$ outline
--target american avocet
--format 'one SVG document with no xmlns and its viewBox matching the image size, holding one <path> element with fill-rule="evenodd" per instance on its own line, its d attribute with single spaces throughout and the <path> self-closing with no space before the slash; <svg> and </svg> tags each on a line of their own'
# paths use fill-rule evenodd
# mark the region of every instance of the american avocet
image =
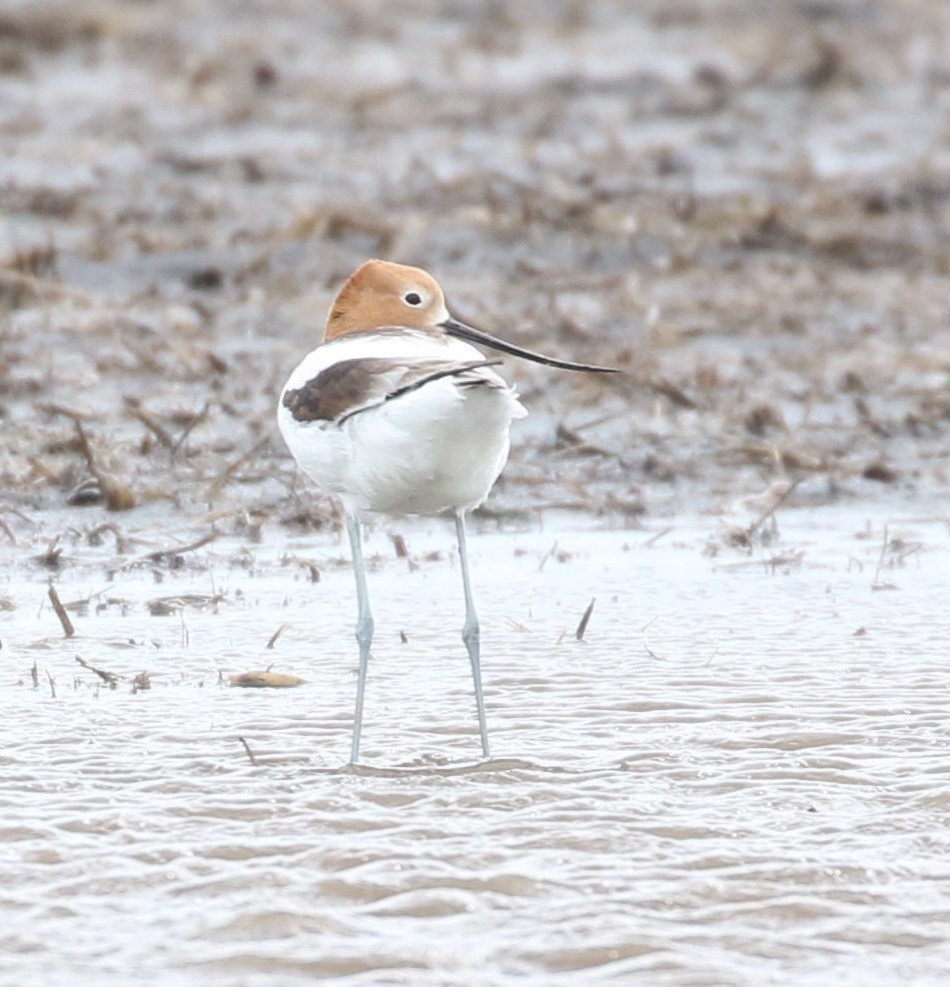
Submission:
<svg viewBox="0 0 950 987">
<path fill-rule="evenodd" d="M 471 589 L 465 531 L 465 513 L 485 500 L 507 461 L 510 422 L 527 414 L 515 391 L 492 368 L 502 361 L 487 359 L 471 342 L 557 368 L 601 373 L 614 370 L 542 356 L 486 334 L 451 318 L 440 285 L 424 270 L 372 259 L 361 266 L 345 283 L 332 304 L 322 344 L 308 354 L 293 372 L 281 393 L 278 410 L 279 429 L 299 466 L 321 489 L 342 501 L 355 574 L 358 604 L 359 673 L 350 762 L 358 762 L 366 675 L 374 627 L 367 590 L 360 526 L 362 514 L 430 515 L 450 511 L 454 513 L 466 613 L 462 635 L 471 663 L 483 756 L 490 757 L 480 671 L 479 626 Z"/>
</svg>

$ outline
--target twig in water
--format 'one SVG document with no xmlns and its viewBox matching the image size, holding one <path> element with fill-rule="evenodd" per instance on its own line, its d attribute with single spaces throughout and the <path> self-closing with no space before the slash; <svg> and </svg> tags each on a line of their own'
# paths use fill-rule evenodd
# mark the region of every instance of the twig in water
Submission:
<svg viewBox="0 0 950 987">
<path fill-rule="evenodd" d="M 80 665 L 95 673 L 101 680 L 114 689 L 119 681 L 119 677 L 113 673 L 95 667 L 80 656 L 76 656 L 75 659 Z"/>
<path fill-rule="evenodd" d="M 49 543 L 45 551 L 34 559 L 40 564 L 52 569 L 58 568 L 61 563 L 61 557 L 63 550 L 59 545 L 60 536 L 56 535 Z"/>
<path fill-rule="evenodd" d="M 651 537 L 644 543 L 644 547 L 652 547 L 657 542 L 668 534 L 673 530 L 673 526 L 669 525 L 662 529 Z"/>
<path fill-rule="evenodd" d="M 20 510 L 3 504 L 0 508 L 0 513 L 13 515 L 26 522 L 35 528 L 37 527 L 37 523 Z M 17 544 L 16 538 L 10 526 L 0 517 L 0 526 L 13 545 Z"/>
<path fill-rule="evenodd" d="M 277 641 L 282 634 L 290 625 L 285 623 L 279 626 L 269 640 L 266 646 L 266 649 L 272 650 L 274 647 Z"/>
<path fill-rule="evenodd" d="M 200 548 L 216 539 L 217 535 L 217 531 L 212 531 L 195 541 L 185 545 L 169 547 L 153 551 L 143 556 L 143 560 L 155 561 L 159 561 L 164 558 L 177 556 Z"/>
<path fill-rule="evenodd" d="M 75 629 L 67 612 L 60 599 L 55 586 L 51 584 L 48 591 L 48 595 L 54 610 L 61 624 L 65 638 L 73 638 L 75 634 Z"/>
<path fill-rule="evenodd" d="M 51 697 L 56 699 L 55 680 L 48 669 L 47 671 L 47 676 L 51 692 Z"/>
<path fill-rule="evenodd" d="M 538 568 L 538 572 L 541 572 L 549 559 L 556 553 L 558 547 L 558 543 L 556 540 L 550 549 L 542 557 L 539 562 Z"/>
<path fill-rule="evenodd" d="M 885 525 L 884 534 L 884 539 L 871 588 L 875 590 L 894 589 L 898 588 L 894 583 L 880 582 L 880 575 L 882 568 L 886 565 L 891 568 L 901 566 L 905 563 L 908 558 L 918 552 L 922 547 L 921 543 L 908 542 L 899 537 L 890 538 L 888 529 Z"/>
<path fill-rule="evenodd" d="M 882 583 L 880 580 L 881 571 L 884 565 L 886 554 L 891 543 L 890 540 L 888 526 L 885 525 L 883 531 L 883 540 L 873 580 L 872 579 L 871 590 L 896 589 L 895 585 L 891 583 Z"/>
<path fill-rule="evenodd" d="M 38 669 L 37 664 L 35 659 L 34 663 L 31 669 L 31 677 L 34 689 L 38 689 Z"/>
<path fill-rule="evenodd" d="M 778 508 L 782 506 L 795 490 L 801 481 L 795 480 L 789 484 L 788 488 L 777 497 L 771 505 L 765 510 L 759 516 L 746 530 L 746 535 L 750 542 L 752 538 L 761 526 L 774 515 Z"/>
<path fill-rule="evenodd" d="M 256 757 L 246 740 L 242 737 L 238 737 L 238 739 L 243 746 L 246 752 L 252 766 L 258 766 L 258 762 Z"/>
<path fill-rule="evenodd" d="M 581 619 L 575 633 L 575 639 L 582 642 L 595 605 L 596 598 L 592 598 Z"/>
</svg>

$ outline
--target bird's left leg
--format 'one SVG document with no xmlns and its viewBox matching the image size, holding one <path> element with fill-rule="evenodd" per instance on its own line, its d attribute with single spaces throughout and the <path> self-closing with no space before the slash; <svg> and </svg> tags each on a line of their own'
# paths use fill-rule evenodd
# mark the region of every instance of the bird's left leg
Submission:
<svg viewBox="0 0 950 987">
<path fill-rule="evenodd" d="M 460 510 L 455 515 L 455 522 L 459 553 L 460 565 L 462 573 L 466 615 L 462 635 L 471 663 L 480 733 L 483 753 L 487 759 L 490 755 L 483 696 L 480 665 L 480 631 L 471 588 L 467 548 L 464 511 Z"/>
<path fill-rule="evenodd" d="M 370 649 L 373 635 L 374 624 L 370 608 L 362 549 L 362 542 L 359 517 L 355 514 L 346 511 L 346 525 L 351 546 L 352 562 L 356 582 L 358 609 L 358 618 L 356 630 L 356 636 L 359 647 L 359 672 L 350 761 L 354 764 L 358 762 L 359 758 L 364 696 Z"/>
</svg>

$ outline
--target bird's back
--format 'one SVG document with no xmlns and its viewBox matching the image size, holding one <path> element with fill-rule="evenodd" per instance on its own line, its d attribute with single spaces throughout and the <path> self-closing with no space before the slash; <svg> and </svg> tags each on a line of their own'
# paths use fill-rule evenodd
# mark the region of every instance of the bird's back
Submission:
<svg viewBox="0 0 950 987">
<path fill-rule="evenodd" d="M 483 354 L 463 341 L 415 330 L 385 329 L 367 333 L 351 334 L 317 348 L 293 372 L 282 393 L 278 412 L 281 431 L 298 464 L 324 491 L 339 496 L 349 510 L 407 514 L 428 514 L 474 507 L 485 499 L 508 458 L 510 421 L 526 414 L 513 389 L 489 367 Z"/>
</svg>

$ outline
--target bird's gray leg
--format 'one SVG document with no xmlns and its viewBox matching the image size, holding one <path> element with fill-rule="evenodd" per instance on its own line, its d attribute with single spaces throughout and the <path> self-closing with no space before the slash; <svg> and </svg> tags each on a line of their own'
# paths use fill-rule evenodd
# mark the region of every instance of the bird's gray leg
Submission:
<svg viewBox="0 0 950 987">
<path fill-rule="evenodd" d="M 352 562 L 356 583 L 358 607 L 358 618 L 356 628 L 356 636 L 359 646 L 359 673 L 350 762 L 356 764 L 359 757 L 364 695 L 370 648 L 374 629 L 374 624 L 370 608 L 363 555 L 360 522 L 356 514 L 346 512 L 346 525 L 351 547 Z"/>
<path fill-rule="evenodd" d="M 462 635 L 471 663 L 480 733 L 483 753 L 486 758 L 490 757 L 480 669 L 480 631 L 471 588 L 467 549 L 464 511 L 457 511 L 455 521 L 460 563 L 462 573 L 466 615 Z"/>
</svg>

